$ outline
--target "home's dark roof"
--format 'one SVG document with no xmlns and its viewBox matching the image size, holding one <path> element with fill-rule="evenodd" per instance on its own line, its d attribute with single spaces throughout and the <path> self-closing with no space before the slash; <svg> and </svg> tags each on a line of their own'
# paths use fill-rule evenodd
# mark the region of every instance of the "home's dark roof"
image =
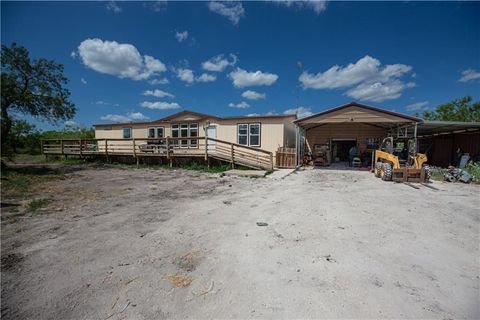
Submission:
<svg viewBox="0 0 480 320">
<path fill-rule="evenodd" d="M 178 112 L 166 117 L 160 119 L 154 122 L 167 122 L 180 116 L 185 115 L 192 115 L 197 116 L 200 118 L 208 118 L 221 119 L 219 117 L 202 113 L 200 113 L 188 110 L 185 110 Z"/>
<path fill-rule="evenodd" d="M 360 104 L 356 102 L 350 102 L 350 103 L 338 106 L 306 117 L 298 119 L 293 122 L 298 123 L 302 121 L 320 116 L 333 112 L 355 106 L 358 107 L 374 111 L 387 114 L 406 119 L 407 120 L 415 122 L 421 122 L 422 119 L 415 117 L 395 112 L 375 107 L 366 105 Z"/>
<path fill-rule="evenodd" d="M 112 126 L 133 125 L 131 124 L 139 125 L 143 125 L 156 124 L 165 122 L 169 122 L 174 119 L 180 116 L 185 115 L 192 115 L 197 116 L 201 119 L 208 119 L 225 120 L 248 119 L 256 119 L 261 118 L 259 119 L 278 118 L 287 118 L 296 117 L 296 115 L 276 115 L 244 116 L 222 117 L 215 116 L 196 112 L 188 110 L 184 110 L 179 112 L 178 112 L 163 118 L 156 120 L 148 122 L 129 122 L 123 123 L 101 124 L 94 124 L 93 127 L 100 126 Z"/>
</svg>

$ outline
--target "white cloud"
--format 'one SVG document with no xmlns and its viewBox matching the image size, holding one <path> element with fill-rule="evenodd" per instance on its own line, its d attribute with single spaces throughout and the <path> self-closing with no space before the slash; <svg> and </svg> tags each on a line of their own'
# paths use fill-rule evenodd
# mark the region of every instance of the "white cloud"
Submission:
<svg viewBox="0 0 480 320">
<path fill-rule="evenodd" d="M 237 104 L 231 103 L 228 106 L 232 108 L 236 108 L 243 109 L 249 108 L 250 106 L 249 104 L 243 101 Z"/>
<path fill-rule="evenodd" d="M 229 61 L 226 57 L 225 59 L 223 54 L 220 54 L 202 63 L 202 68 L 205 70 L 213 72 L 221 72 L 228 66 L 234 66 L 237 62 L 237 57 L 233 54 L 229 54 L 233 61 Z"/>
<path fill-rule="evenodd" d="M 188 31 L 180 32 L 176 31 L 175 35 L 175 39 L 176 38 L 178 42 L 182 42 L 185 41 L 188 37 L 189 36 Z"/>
<path fill-rule="evenodd" d="M 221 15 L 229 19 L 233 23 L 231 24 L 237 25 L 242 17 L 244 17 L 245 12 L 241 2 L 227 1 L 211 1 L 207 4 L 209 9 L 213 12 Z"/>
<path fill-rule="evenodd" d="M 81 83 L 86 85 L 87 83 L 87 82 L 83 77 L 80 79 Z"/>
<path fill-rule="evenodd" d="M 261 116 L 261 114 L 257 113 L 252 113 L 245 115 L 248 117 L 254 117 Z"/>
<path fill-rule="evenodd" d="M 328 89 L 351 88 L 345 93 L 350 97 L 357 99 L 379 102 L 400 97 L 403 90 L 415 86 L 413 82 L 405 83 L 399 79 L 404 76 L 412 70 L 412 67 L 404 64 L 395 64 L 382 66 L 380 61 L 367 55 L 356 62 L 344 67 L 336 65 L 325 71 L 313 74 L 306 71 L 302 73 L 299 79 L 305 89 Z"/>
<path fill-rule="evenodd" d="M 241 94 L 241 96 L 247 99 L 253 100 L 266 99 L 266 94 L 264 93 L 260 93 L 255 91 L 249 90 L 247 90 Z"/>
<path fill-rule="evenodd" d="M 158 109 L 163 110 L 172 109 L 176 109 L 180 108 L 180 105 L 177 103 L 171 103 L 159 101 L 157 102 L 149 102 L 145 101 L 140 104 L 140 106 L 150 109 Z"/>
<path fill-rule="evenodd" d="M 129 117 L 121 115 L 113 114 L 108 114 L 99 118 L 102 120 L 104 120 L 114 122 L 131 122 L 131 120 Z"/>
<path fill-rule="evenodd" d="M 78 126 L 78 124 L 74 121 L 72 120 L 68 120 L 64 122 L 65 126 L 71 126 L 69 127 Z"/>
<path fill-rule="evenodd" d="M 165 66 L 161 61 L 147 55 L 141 56 L 136 47 L 130 44 L 121 44 L 115 41 L 106 41 L 96 38 L 94 39 L 86 39 L 79 45 L 78 50 L 79 54 L 84 65 L 98 72 L 106 74 L 118 76 L 120 78 L 129 78 L 135 80 L 144 80 L 167 70 Z"/>
<path fill-rule="evenodd" d="M 71 51 L 70 55 L 72 59 L 75 59 L 77 57 L 77 53 L 75 51 Z"/>
<path fill-rule="evenodd" d="M 297 9 L 309 9 L 313 10 L 316 14 L 319 14 L 327 9 L 327 1 L 315 0 L 314 1 L 310 0 L 273 0 L 275 3 L 287 6 L 288 7 L 293 7 Z"/>
<path fill-rule="evenodd" d="M 115 103 L 106 102 L 101 100 L 99 100 L 95 102 L 96 105 L 111 106 L 119 106 L 119 104 Z"/>
<path fill-rule="evenodd" d="M 149 117 L 145 115 L 140 112 L 131 112 L 127 114 L 127 117 L 133 120 L 144 120 L 149 119 Z"/>
<path fill-rule="evenodd" d="M 152 85 L 159 85 L 168 84 L 169 82 L 170 81 L 166 78 L 161 78 L 163 79 L 153 79 L 148 82 Z"/>
<path fill-rule="evenodd" d="M 302 118 L 313 114 L 310 107 L 299 107 L 297 108 L 293 108 L 285 110 L 284 113 L 286 115 L 290 115 L 290 114 L 294 115 L 296 114 L 298 118 Z"/>
<path fill-rule="evenodd" d="M 415 103 L 405 106 L 405 109 L 408 111 L 417 111 L 422 109 L 424 110 L 428 109 L 427 105 L 430 103 L 427 101 L 422 101 L 424 102 L 419 102 Z"/>
<path fill-rule="evenodd" d="M 147 90 L 142 93 L 142 95 L 147 96 L 153 96 L 161 98 L 166 97 L 174 98 L 174 95 L 170 93 L 161 90 L 155 89 L 157 90 Z"/>
<path fill-rule="evenodd" d="M 109 11 L 113 11 L 114 13 L 118 13 L 122 12 L 122 8 L 115 2 L 117 1 L 108 1 L 106 5 L 106 7 Z"/>
<path fill-rule="evenodd" d="M 347 91 L 346 93 L 349 97 L 360 100 L 378 102 L 382 102 L 386 100 L 390 100 L 399 98 L 405 89 L 414 87 L 416 85 L 412 82 L 406 83 L 398 80 L 394 80 L 383 83 L 379 82 L 371 83 L 364 83 L 357 86 Z"/>
<path fill-rule="evenodd" d="M 457 81 L 462 82 L 466 82 L 473 81 L 477 79 L 480 79 L 480 72 L 477 71 L 473 69 L 468 69 L 461 72 L 461 78 Z"/>
<path fill-rule="evenodd" d="M 167 1 L 163 0 L 164 1 L 152 1 L 144 2 L 142 6 L 155 12 L 160 12 L 166 10 L 167 5 Z"/>
<path fill-rule="evenodd" d="M 173 71 L 177 74 L 177 78 L 185 82 L 189 85 L 193 84 L 195 82 L 211 82 L 216 80 L 217 78 L 215 75 L 204 73 L 197 77 L 194 74 L 193 70 L 186 68 L 181 68 L 177 69 L 173 69 Z"/>
<path fill-rule="evenodd" d="M 249 72 L 243 69 L 237 68 L 236 70 L 231 72 L 228 76 L 232 79 L 234 87 L 241 88 L 251 86 L 260 86 L 262 85 L 269 86 L 276 82 L 278 78 L 278 75 L 270 73 L 265 73 L 261 71 Z"/>
<path fill-rule="evenodd" d="M 194 79 L 198 82 L 211 82 L 216 80 L 216 76 L 210 74 L 204 73 Z"/>
<path fill-rule="evenodd" d="M 195 80 L 193 71 L 190 69 L 185 69 L 181 68 L 176 70 L 177 78 L 189 84 L 193 83 L 194 81 Z"/>
</svg>

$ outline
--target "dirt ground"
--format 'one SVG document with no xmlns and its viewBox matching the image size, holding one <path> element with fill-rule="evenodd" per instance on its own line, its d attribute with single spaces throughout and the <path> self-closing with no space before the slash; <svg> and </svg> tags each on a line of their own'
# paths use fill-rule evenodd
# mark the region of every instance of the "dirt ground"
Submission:
<svg viewBox="0 0 480 320">
<path fill-rule="evenodd" d="M 89 168 L 75 172 L 71 178 L 49 182 L 36 195 L 54 200 L 34 215 L 27 215 L 2 225 L 1 319 L 124 319 L 201 318 L 393 318 L 480 319 L 480 251 L 480 207 L 479 186 L 436 182 L 437 191 L 422 186 L 419 190 L 400 184 L 382 182 L 366 172 L 318 170 L 305 170 L 290 175 L 284 179 L 222 177 L 218 175 L 179 170 Z M 268 226 L 258 226 L 256 222 L 266 222 Z"/>
</svg>

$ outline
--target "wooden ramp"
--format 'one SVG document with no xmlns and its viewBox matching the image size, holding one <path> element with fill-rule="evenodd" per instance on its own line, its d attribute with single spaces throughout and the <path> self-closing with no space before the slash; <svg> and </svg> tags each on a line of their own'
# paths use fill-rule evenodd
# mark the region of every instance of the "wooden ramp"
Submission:
<svg viewBox="0 0 480 320">
<path fill-rule="evenodd" d="M 54 139 L 42 140 L 41 150 L 44 155 L 61 156 L 99 157 L 130 156 L 138 160 L 147 157 L 159 157 L 168 159 L 179 158 L 203 157 L 206 162 L 210 159 L 215 159 L 232 164 L 232 167 L 239 165 L 256 169 L 273 170 L 273 156 L 272 152 L 257 148 L 242 145 L 218 139 L 206 137 L 168 138 L 120 139 Z"/>
</svg>

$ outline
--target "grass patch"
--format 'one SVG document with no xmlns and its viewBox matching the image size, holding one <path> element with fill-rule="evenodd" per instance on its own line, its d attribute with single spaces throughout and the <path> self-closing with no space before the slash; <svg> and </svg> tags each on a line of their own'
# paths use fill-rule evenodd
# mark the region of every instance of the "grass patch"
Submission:
<svg viewBox="0 0 480 320">
<path fill-rule="evenodd" d="M 480 163 L 478 162 L 476 162 L 470 161 L 466 166 L 464 170 L 472 176 L 473 183 L 474 182 L 479 183 L 480 181 Z"/>
<path fill-rule="evenodd" d="M 181 166 L 181 168 L 188 170 L 204 172 L 213 173 L 219 173 L 227 171 L 231 169 L 231 165 L 227 164 L 223 165 L 212 166 L 208 167 L 208 166 L 204 164 L 194 163 L 195 162 Z"/>
<path fill-rule="evenodd" d="M 1 196 L 2 200 L 7 199 L 20 199 L 25 198 L 43 183 L 54 180 L 65 180 L 67 176 L 61 173 L 57 173 L 51 170 L 44 168 L 23 168 L 20 170 L 13 170 L 7 169 L 2 172 L 1 187 L 2 192 Z"/>
<path fill-rule="evenodd" d="M 41 208 L 45 207 L 53 201 L 50 199 L 45 198 L 41 198 L 39 199 L 34 199 L 29 202 L 27 206 L 28 211 L 33 212 L 35 212 Z"/>
<path fill-rule="evenodd" d="M 435 168 L 433 168 L 431 174 L 430 179 L 432 180 L 439 181 L 443 181 L 444 179 L 444 173 L 441 169 Z"/>
</svg>

